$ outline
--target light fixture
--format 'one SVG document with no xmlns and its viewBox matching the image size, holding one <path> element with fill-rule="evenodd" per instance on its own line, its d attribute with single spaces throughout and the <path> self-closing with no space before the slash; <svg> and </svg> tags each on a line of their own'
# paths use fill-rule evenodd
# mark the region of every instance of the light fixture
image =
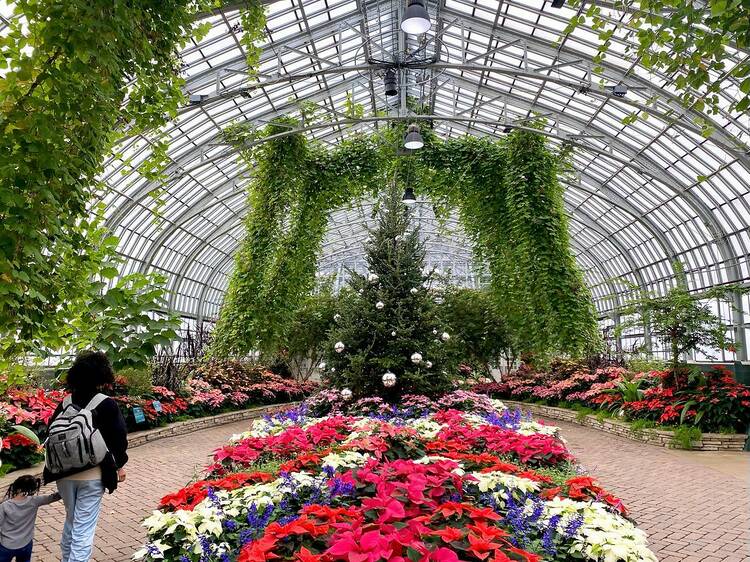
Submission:
<svg viewBox="0 0 750 562">
<path fill-rule="evenodd" d="M 402 200 L 404 204 L 408 205 L 412 205 L 416 203 L 416 199 L 412 187 L 406 187 L 404 193 Z"/>
<path fill-rule="evenodd" d="M 190 94 L 188 100 L 191 105 L 198 105 L 207 100 L 209 96 L 205 94 Z"/>
<path fill-rule="evenodd" d="M 624 97 L 628 92 L 628 86 L 625 84 L 618 84 L 613 87 L 612 92 L 614 96 L 620 97 Z"/>
<path fill-rule="evenodd" d="M 430 30 L 431 24 L 428 13 L 423 0 L 409 0 L 408 5 L 401 23 L 401 29 L 406 33 L 412 35 L 418 35 L 423 34 Z"/>
<path fill-rule="evenodd" d="M 394 96 L 398 94 L 398 89 L 396 73 L 394 69 L 388 69 L 385 74 L 384 80 L 385 94 L 387 96 Z"/>
<path fill-rule="evenodd" d="M 421 149 L 424 145 L 423 139 L 421 135 L 419 126 L 413 123 L 408 126 L 407 133 L 404 139 L 404 148 L 411 150 Z"/>
<path fill-rule="evenodd" d="M 506 125 L 503 130 L 504 133 L 510 133 L 512 132 L 512 128 L 511 127 Z"/>
<path fill-rule="evenodd" d="M 554 8 L 561 8 L 564 6 L 565 2 L 565 0 L 552 0 L 551 6 Z"/>
</svg>

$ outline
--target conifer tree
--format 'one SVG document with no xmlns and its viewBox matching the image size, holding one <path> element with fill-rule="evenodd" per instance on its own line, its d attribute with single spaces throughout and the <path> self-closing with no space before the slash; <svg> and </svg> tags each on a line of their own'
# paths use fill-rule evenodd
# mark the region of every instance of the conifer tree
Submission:
<svg viewBox="0 0 750 562">
<path fill-rule="evenodd" d="M 329 336 L 324 377 L 333 386 L 340 389 L 349 388 L 356 397 L 380 396 L 392 402 L 405 393 L 437 395 L 450 389 L 450 375 L 443 370 L 445 341 L 451 337 L 439 326 L 436 304 L 429 290 L 430 274 L 424 275 L 425 245 L 420 239 L 419 228 L 410 226 L 410 211 L 402 202 L 399 190 L 394 186 L 383 195 L 378 212 L 376 228 L 372 229 L 366 246 L 367 276 L 353 272 L 340 301 L 340 308 Z M 384 384 L 383 377 L 387 372 L 396 376 L 396 384 L 390 387 Z"/>
</svg>

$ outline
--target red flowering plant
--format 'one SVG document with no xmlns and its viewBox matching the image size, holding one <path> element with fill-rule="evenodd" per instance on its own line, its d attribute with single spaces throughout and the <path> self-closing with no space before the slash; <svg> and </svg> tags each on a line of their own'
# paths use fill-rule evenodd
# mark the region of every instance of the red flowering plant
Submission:
<svg viewBox="0 0 750 562">
<path fill-rule="evenodd" d="M 14 423 L 21 424 L 33 430 L 39 435 L 43 435 L 46 431 L 46 426 L 58 406 L 65 396 L 64 392 L 57 390 L 48 391 L 40 388 L 32 388 L 26 389 L 14 388 L 7 391 L 4 401 L 0 406 Z"/>
<path fill-rule="evenodd" d="M 367 416 L 309 417 L 307 405 L 257 421 L 252 428 L 216 452 L 208 477 L 163 498 L 158 510 L 145 521 L 150 542 L 136 554 L 136 559 L 197 562 L 204 560 L 332 562 L 399 561 L 501 562 L 560 561 L 576 558 L 579 552 L 594 551 L 610 560 L 656 562 L 642 535 L 624 515 L 626 511 L 621 502 L 588 477 L 573 477 L 558 485 L 535 467 L 572 461 L 562 442 L 549 434 L 520 434 L 509 425 L 503 426 L 501 405 L 489 414 L 445 409 L 431 414 L 407 415 L 396 406 L 386 416 L 376 411 Z"/>
<path fill-rule="evenodd" d="M 477 384 L 472 390 L 495 397 L 526 400 L 553 405 L 577 404 L 619 412 L 629 420 L 643 419 L 666 425 L 692 425 L 703 431 L 735 431 L 743 434 L 750 423 L 750 388 L 735 381 L 730 371 L 717 367 L 705 375 L 682 368 L 676 375 L 670 371 L 655 371 L 639 373 L 629 373 L 620 367 L 606 367 L 593 371 L 581 369 L 568 373 L 569 379 L 555 381 L 552 374 L 541 374 L 523 370 L 507 375 L 502 383 Z"/>
<path fill-rule="evenodd" d="M 40 462 L 44 459 L 42 448 L 38 442 L 23 434 L 19 433 L 12 433 L 1 439 L 0 452 L 0 475 L 15 469 L 20 469 L 30 467 Z"/>
</svg>

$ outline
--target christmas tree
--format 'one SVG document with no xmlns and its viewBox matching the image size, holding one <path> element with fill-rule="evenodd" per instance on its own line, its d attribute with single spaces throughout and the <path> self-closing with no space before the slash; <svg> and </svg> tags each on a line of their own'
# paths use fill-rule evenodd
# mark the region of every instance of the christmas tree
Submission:
<svg viewBox="0 0 750 562">
<path fill-rule="evenodd" d="M 353 272 L 341 300 L 334 326 L 329 335 L 327 356 L 323 370 L 325 381 L 339 389 L 349 388 L 356 397 L 380 396 L 389 401 L 396 401 L 400 395 L 413 393 L 437 395 L 450 389 L 450 376 L 443 370 L 444 346 L 450 336 L 442 330 L 437 318 L 435 301 L 428 291 L 431 274 L 424 275 L 425 245 L 420 239 L 418 227 L 410 228 L 410 212 L 401 199 L 398 189 L 394 185 L 381 199 L 377 217 L 377 227 L 372 230 L 366 248 L 366 259 L 370 273 L 363 275 Z"/>
</svg>

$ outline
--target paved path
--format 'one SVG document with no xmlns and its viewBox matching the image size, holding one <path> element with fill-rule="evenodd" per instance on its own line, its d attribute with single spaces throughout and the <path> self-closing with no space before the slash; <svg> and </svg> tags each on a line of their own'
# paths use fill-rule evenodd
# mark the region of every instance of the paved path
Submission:
<svg viewBox="0 0 750 562">
<path fill-rule="evenodd" d="M 750 454 L 711 454 L 671 451 L 609 435 L 586 427 L 550 421 L 561 426 L 570 448 L 584 466 L 599 478 L 608 489 L 622 497 L 643 529 L 650 535 L 652 547 L 662 562 L 750 562 Z M 226 441 L 227 436 L 248 427 L 248 420 L 147 444 L 132 450 L 127 482 L 115 495 L 105 497 L 102 516 L 97 532 L 93 562 L 126 562 L 146 537 L 139 523 L 162 496 L 183 486 L 205 465 L 212 450 Z M 38 522 L 34 561 L 50 562 L 59 560 L 58 540 L 63 516 L 62 505 L 42 509 Z"/>
<path fill-rule="evenodd" d="M 571 450 L 582 465 L 610 491 L 622 498 L 641 528 L 648 533 L 651 547 L 662 562 L 741 562 L 750 562 L 750 453 L 711 453 L 670 450 L 625 439 L 578 425 L 550 420 L 546 423 L 560 426 Z"/>
<path fill-rule="evenodd" d="M 251 419 L 233 423 L 149 443 L 130 450 L 130 460 L 127 466 L 127 481 L 112 495 L 105 495 L 92 558 L 92 562 L 125 562 L 131 559 L 133 552 L 142 546 L 145 540 L 145 530 L 139 524 L 153 510 L 161 497 L 182 487 L 195 477 L 201 475 L 202 469 L 208 463 L 211 452 L 226 441 L 231 434 L 243 431 L 249 427 Z M 64 518 L 64 507 L 60 503 L 40 509 L 37 525 L 33 562 L 60 562 L 59 539 Z"/>
</svg>

